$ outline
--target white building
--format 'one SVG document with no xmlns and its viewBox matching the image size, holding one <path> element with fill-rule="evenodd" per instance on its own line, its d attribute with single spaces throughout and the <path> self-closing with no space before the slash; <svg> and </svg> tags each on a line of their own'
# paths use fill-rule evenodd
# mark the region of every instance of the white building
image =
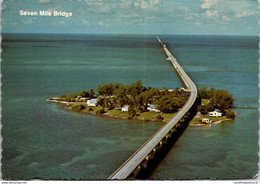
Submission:
<svg viewBox="0 0 260 184">
<path fill-rule="evenodd" d="M 222 115 L 222 113 L 217 109 L 213 110 L 215 111 L 209 112 L 208 111 L 208 116 L 221 117 Z"/>
<path fill-rule="evenodd" d="M 97 99 L 89 99 L 91 100 L 87 100 L 87 106 L 97 106 Z"/>
<path fill-rule="evenodd" d="M 156 112 L 160 112 L 160 110 L 156 109 L 156 105 L 154 105 L 150 104 L 149 106 L 148 104 L 147 110 Z"/>
<path fill-rule="evenodd" d="M 128 112 L 129 106 L 126 105 L 122 107 L 121 110 L 123 112 Z"/>
</svg>

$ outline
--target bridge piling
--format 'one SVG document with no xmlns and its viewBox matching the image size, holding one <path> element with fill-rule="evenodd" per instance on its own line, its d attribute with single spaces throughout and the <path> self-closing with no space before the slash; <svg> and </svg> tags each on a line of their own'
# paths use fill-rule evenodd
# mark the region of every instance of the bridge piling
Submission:
<svg viewBox="0 0 260 184">
<path fill-rule="evenodd" d="M 167 58 L 172 64 L 186 88 L 186 91 L 189 91 L 189 96 L 187 101 L 184 105 L 173 118 L 166 123 L 145 143 L 126 161 L 107 179 L 127 179 L 148 178 L 151 173 L 155 167 L 159 164 L 162 159 L 168 152 L 170 150 L 187 127 L 189 122 L 195 114 L 198 102 L 197 93 L 197 89 L 195 85 L 189 77 L 169 51 L 166 46 L 161 41 L 157 36 L 158 41 L 162 47 L 168 58 Z M 154 158 L 150 157 L 149 156 L 154 154 Z M 148 155 L 148 160 L 146 159 Z"/>
</svg>

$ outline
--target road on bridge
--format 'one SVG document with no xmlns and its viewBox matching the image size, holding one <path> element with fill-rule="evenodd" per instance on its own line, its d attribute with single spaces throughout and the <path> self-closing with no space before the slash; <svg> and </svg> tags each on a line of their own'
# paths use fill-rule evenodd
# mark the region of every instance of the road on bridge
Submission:
<svg viewBox="0 0 260 184">
<path fill-rule="evenodd" d="M 166 123 L 151 137 L 127 160 L 107 179 L 127 179 L 128 176 L 140 165 L 142 161 L 146 159 L 147 157 L 153 150 L 157 145 L 161 144 L 163 139 L 185 115 L 188 112 L 195 102 L 197 97 L 197 89 L 194 83 L 182 68 L 177 61 L 172 55 L 165 45 L 163 43 L 158 37 L 156 37 L 168 57 L 167 60 L 171 61 L 172 64 L 183 82 L 188 91 L 190 91 L 190 94 L 188 99 L 184 106 L 180 109 L 176 115 Z"/>
</svg>

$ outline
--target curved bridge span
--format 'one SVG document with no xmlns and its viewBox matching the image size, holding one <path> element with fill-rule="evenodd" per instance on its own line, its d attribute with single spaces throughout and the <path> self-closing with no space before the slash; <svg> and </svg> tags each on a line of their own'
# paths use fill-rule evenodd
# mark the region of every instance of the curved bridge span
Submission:
<svg viewBox="0 0 260 184">
<path fill-rule="evenodd" d="M 182 68 L 163 43 L 158 37 L 156 37 L 158 41 L 162 47 L 168 58 L 166 59 L 171 62 L 175 69 L 185 86 L 187 91 L 189 91 L 189 97 L 187 101 L 184 106 L 180 109 L 176 115 L 166 123 L 151 137 L 147 141 L 127 160 L 107 179 L 128 179 L 130 175 L 132 175 L 136 170 L 140 170 L 145 164 L 150 159 L 154 157 L 156 151 L 162 147 L 162 146 L 173 133 L 176 132 L 177 127 L 179 126 L 190 113 L 190 111 L 195 103 L 198 95 L 196 86 L 190 78 Z"/>
</svg>

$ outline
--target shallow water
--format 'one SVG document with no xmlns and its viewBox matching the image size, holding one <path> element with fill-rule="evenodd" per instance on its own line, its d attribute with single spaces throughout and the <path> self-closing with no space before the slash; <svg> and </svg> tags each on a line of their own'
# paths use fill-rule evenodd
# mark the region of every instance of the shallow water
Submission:
<svg viewBox="0 0 260 184">
<path fill-rule="evenodd" d="M 3 147 L 2 170 L 4 178 L 19 179 L 30 179 L 34 178 L 51 179 L 105 179 L 116 169 L 150 137 L 162 124 L 153 122 L 128 121 L 71 112 L 65 109 L 62 105 L 45 102 L 46 98 L 53 97 L 63 93 L 78 92 L 97 88 L 99 84 L 111 82 L 121 82 L 127 84 L 141 79 L 145 86 L 174 88 L 183 86 L 170 64 L 165 60 L 166 56 L 153 36 L 133 35 L 124 36 L 116 35 L 3 35 L 2 51 L 2 125 Z M 188 127 L 184 133 L 162 162 L 155 170 L 150 179 L 165 179 L 170 178 L 177 179 L 212 178 L 251 178 L 258 171 L 258 113 L 257 109 L 234 109 L 238 114 L 235 122 L 227 122 L 211 126 L 195 127 Z M 258 68 L 257 37 L 226 37 L 204 36 L 160 36 L 161 40 L 166 42 L 183 67 L 198 86 L 206 85 L 211 87 L 227 89 L 234 95 L 235 101 L 234 106 L 258 108 Z"/>
</svg>

